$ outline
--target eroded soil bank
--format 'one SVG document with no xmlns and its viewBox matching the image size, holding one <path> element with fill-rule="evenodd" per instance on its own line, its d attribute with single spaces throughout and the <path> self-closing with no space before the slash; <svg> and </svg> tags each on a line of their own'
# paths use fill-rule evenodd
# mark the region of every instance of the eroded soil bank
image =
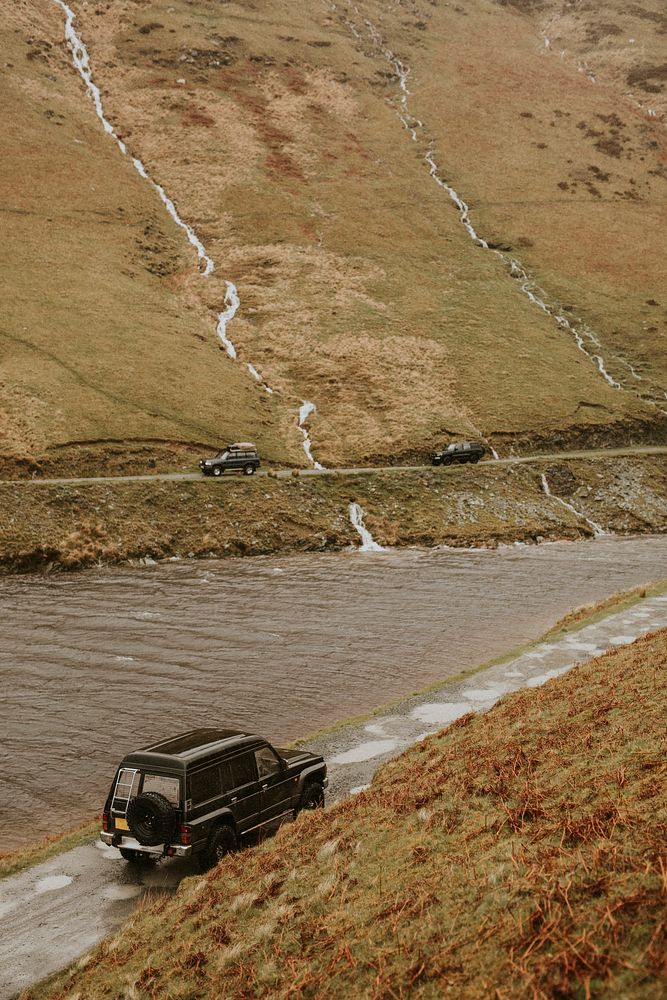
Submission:
<svg viewBox="0 0 667 1000">
<path fill-rule="evenodd" d="M 0 566 L 6 571 L 65 568 L 142 559 L 178 558 L 338 550 L 358 544 L 359 539 L 347 515 L 350 502 L 358 502 L 365 512 L 365 522 L 377 541 L 384 546 L 493 546 L 497 544 L 591 537 L 591 521 L 611 533 L 659 533 L 667 529 L 667 463 L 663 455 L 535 462 L 529 465 L 487 465 L 316 477 L 268 478 L 182 481 L 114 482 L 57 485 L 13 483 L 0 484 Z M 544 495 L 543 474 L 553 496 Z"/>
</svg>

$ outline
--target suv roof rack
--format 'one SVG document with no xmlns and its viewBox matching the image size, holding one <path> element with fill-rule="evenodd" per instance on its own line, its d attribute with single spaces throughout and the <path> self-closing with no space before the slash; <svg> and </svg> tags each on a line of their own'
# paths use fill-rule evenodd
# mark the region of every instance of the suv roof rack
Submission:
<svg viewBox="0 0 667 1000">
<path fill-rule="evenodd" d="M 236 442 L 228 445 L 228 450 L 256 450 L 255 444 L 250 442 Z"/>
</svg>

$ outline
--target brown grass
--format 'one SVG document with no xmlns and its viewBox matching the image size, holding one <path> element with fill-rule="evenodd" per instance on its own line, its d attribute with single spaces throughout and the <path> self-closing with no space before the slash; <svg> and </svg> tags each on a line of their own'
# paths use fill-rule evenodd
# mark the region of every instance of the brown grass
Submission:
<svg viewBox="0 0 667 1000">
<path fill-rule="evenodd" d="M 60 975 L 47 987 L 26 992 L 25 998 L 103 997 L 182 998 L 198 996 L 300 998 L 372 997 L 551 998 L 659 998 L 664 986 L 665 873 L 664 718 L 666 707 L 667 632 L 662 631 L 577 668 L 540 689 L 513 695 L 483 717 L 467 716 L 381 769 L 369 790 L 325 813 L 306 815 L 261 847 L 228 858 L 208 878 L 185 881 L 176 897 L 144 908 L 112 939 L 98 948 L 84 968 Z"/>
<path fill-rule="evenodd" d="M 661 593 L 667 586 L 667 579 L 654 584 L 636 587 L 610 596 L 602 601 L 576 608 L 569 612 L 552 627 L 547 635 L 547 639 L 561 632 L 570 630 L 584 621 L 588 622 L 611 613 L 623 610 L 646 598 L 648 594 Z"/>
<path fill-rule="evenodd" d="M 334 550 L 359 544 L 347 512 L 350 501 L 358 501 L 366 512 L 366 525 L 380 544 L 392 546 L 482 545 L 591 537 L 591 527 L 541 492 L 539 474 L 546 470 L 552 483 L 560 481 L 551 462 L 531 465 L 440 468 L 340 476 L 301 476 L 295 468 L 289 477 L 230 477 L 192 481 L 117 482 L 61 485 L 0 484 L 0 567 L 9 570 L 81 567 L 99 562 L 117 562 L 144 557 L 261 555 L 273 552 Z M 620 533 L 661 532 L 667 527 L 667 469 L 662 458 L 637 457 L 568 462 L 567 494 L 579 510 L 600 522 L 605 529 Z"/>
</svg>

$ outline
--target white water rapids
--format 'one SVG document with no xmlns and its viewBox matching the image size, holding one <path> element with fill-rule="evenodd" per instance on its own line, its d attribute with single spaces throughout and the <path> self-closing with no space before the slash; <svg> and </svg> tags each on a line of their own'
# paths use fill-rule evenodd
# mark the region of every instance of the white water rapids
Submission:
<svg viewBox="0 0 667 1000">
<path fill-rule="evenodd" d="M 511 276 L 518 281 L 521 289 L 531 303 L 555 320 L 559 327 L 572 335 L 579 350 L 591 360 L 610 387 L 621 390 L 623 386 L 609 373 L 601 353 L 601 345 L 598 338 L 586 324 L 581 323 L 576 326 L 560 313 L 556 307 L 547 303 L 545 293 L 528 273 L 519 260 L 489 245 L 477 232 L 471 221 L 469 207 L 454 188 L 442 177 L 434 157 L 433 144 L 428 143 L 424 158 L 429 168 L 429 175 L 448 195 L 459 211 L 460 221 L 473 242 L 480 247 L 497 255 L 506 265 Z M 424 128 L 424 123 L 411 113 L 408 100 L 411 94 L 407 83 L 411 69 L 387 47 L 379 30 L 369 19 L 364 17 L 356 4 L 352 3 L 351 8 L 364 25 L 367 37 L 391 66 L 399 82 L 401 92 L 397 114 L 413 141 L 418 142 L 418 131 Z M 351 19 L 330 0 L 323 0 L 325 6 L 338 15 L 357 40 L 363 41 L 363 36 Z"/>
<path fill-rule="evenodd" d="M 364 523 L 365 512 L 358 503 L 354 502 L 349 504 L 349 515 L 351 523 L 361 538 L 360 552 L 384 552 L 387 550 L 379 545 L 373 538 L 370 532 L 366 527 Z"/>
<path fill-rule="evenodd" d="M 552 493 L 545 474 L 541 474 L 541 480 L 542 490 L 545 495 L 555 500 L 565 508 L 589 525 L 592 530 L 595 537 L 602 537 L 608 533 L 597 523 L 587 517 L 583 513 L 579 511 L 572 505 L 558 496 Z"/>
</svg>

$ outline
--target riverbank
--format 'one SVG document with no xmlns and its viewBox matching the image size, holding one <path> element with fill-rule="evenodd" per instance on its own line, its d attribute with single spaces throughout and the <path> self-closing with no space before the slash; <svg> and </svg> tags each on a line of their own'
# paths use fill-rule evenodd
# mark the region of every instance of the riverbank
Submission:
<svg viewBox="0 0 667 1000">
<path fill-rule="evenodd" d="M 356 546 L 360 540 L 349 518 L 349 503 L 358 503 L 365 513 L 365 523 L 379 544 L 390 547 L 447 545 L 469 547 L 591 537 L 598 528 L 611 533 L 661 533 L 667 528 L 667 464 L 663 456 L 618 456 L 497 465 L 493 463 L 444 469 L 424 468 L 344 475 L 275 477 L 214 480 L 111 481 L 63 484 L 0 483 L 0 569 L 6 572 L 73 569 L 101 563 L 335 550 Z"/>
</svg>

